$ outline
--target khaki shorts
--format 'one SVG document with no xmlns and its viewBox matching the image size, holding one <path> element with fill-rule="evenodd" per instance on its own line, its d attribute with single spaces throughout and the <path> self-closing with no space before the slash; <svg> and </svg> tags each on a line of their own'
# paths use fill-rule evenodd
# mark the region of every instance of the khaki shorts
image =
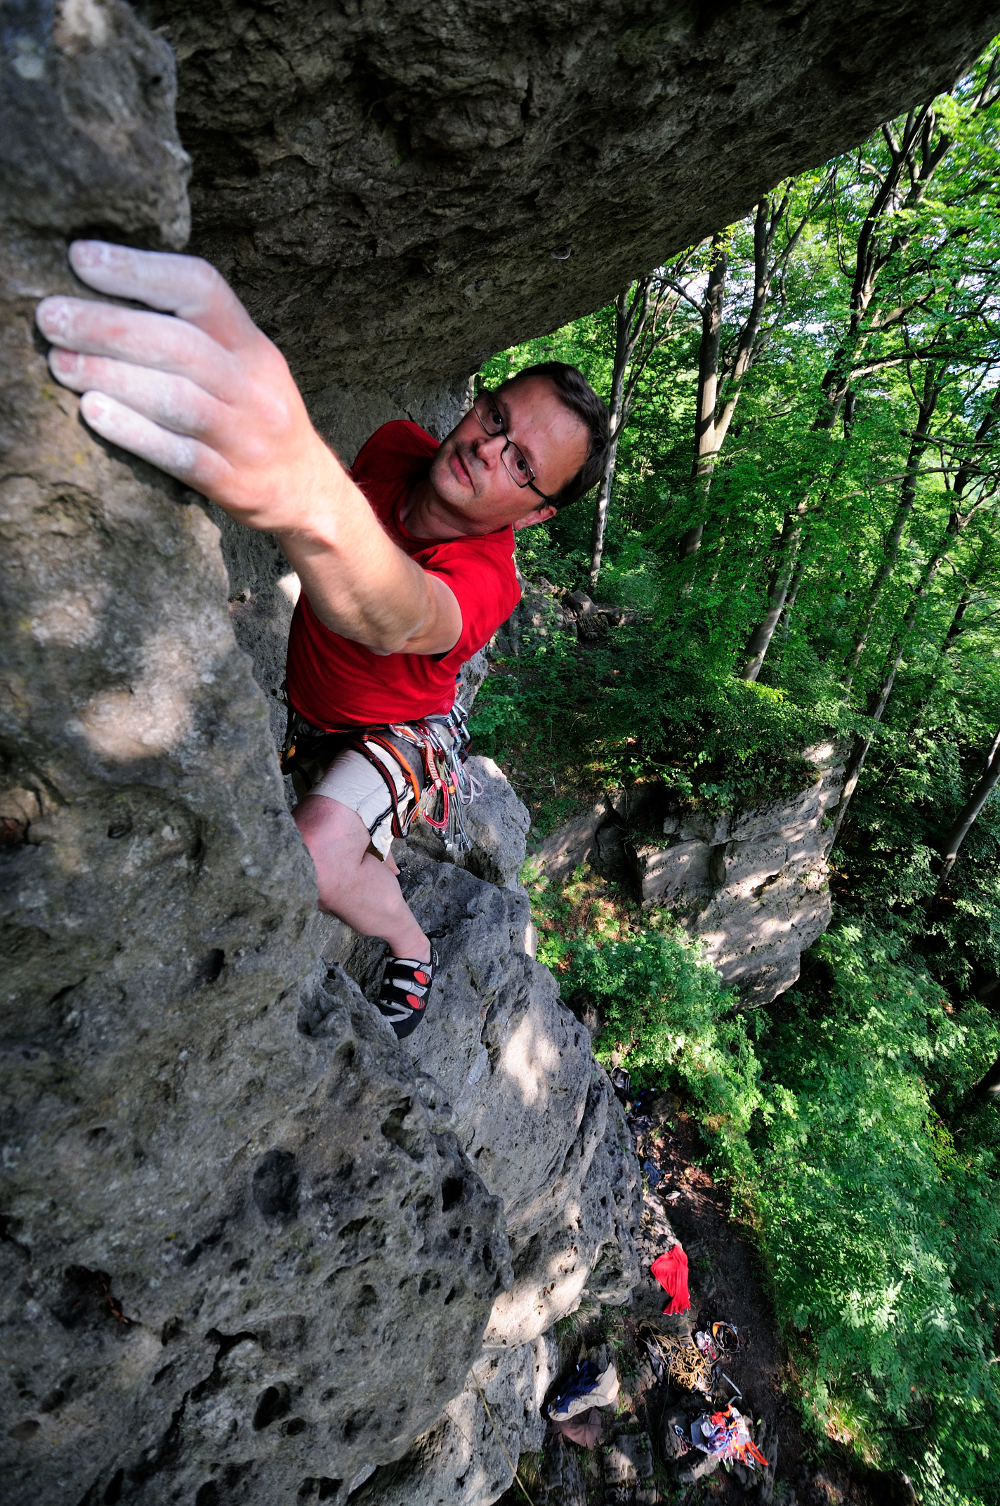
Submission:
<svg viewBox="0 0 1000 1506">
<path fill-rule="evenodd" d="M 368 829 L 372 845 L 382 860 L 388 855 L 392 839 L 392 806 L 386 782 L 369 760 L 355 749 L 347 748 L 336 756 L 326 771 L 312 788 L 311 792 L 339 802 L 358 813 Z M 380 746 L 369 744 L 370 749 L 394 781 L 400 818 L 404 818 L 413 802 L 413 793 L 397 763 Z"/>
</svg>

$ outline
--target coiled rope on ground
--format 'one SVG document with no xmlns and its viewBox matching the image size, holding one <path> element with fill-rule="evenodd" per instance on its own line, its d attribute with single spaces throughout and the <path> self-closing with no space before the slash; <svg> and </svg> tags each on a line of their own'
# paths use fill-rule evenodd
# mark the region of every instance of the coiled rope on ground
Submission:
<svg viewBox="0 0 1000 1506">
<path fill-rule="evenodd" d="M 683 1390 L 710 1393 L 712 1388 L 712 1364 L 698 1349 L 690 1337 L 681 1337 L 662 1333 L 651 1324 L 645 1323 L 640 1326 L 640 1336 L 655 1348 L 663 1361 L 668 1378 Z"/>
</svg>

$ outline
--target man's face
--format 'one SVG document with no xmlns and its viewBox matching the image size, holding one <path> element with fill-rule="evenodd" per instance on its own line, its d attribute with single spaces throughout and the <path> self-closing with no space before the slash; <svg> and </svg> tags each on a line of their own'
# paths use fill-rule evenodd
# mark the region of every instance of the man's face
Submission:
<svg viewBox="0 0 1000 1506">
<path fill-rule="evenodd" d="M 479 536 L 512 524 L 515 529 L 546 521 L 556 510 L 530 488 L 519 488 L 500 458 L 507 441 L 503 434 L 488 435 L 474 412 L 470 412 L 442 443 L 432 462 L 429 478 L 435 497 L 435 512 L 464 535 Z M 589 450 L 589 434 L 582 420 L 564 405 L 553 382 L 545 376 L 518 379 L 493 394 L 508 436 L 515 442 L 534 472 L 534 483 L 543 494 L 554 495 L 579 471 Z"/>
</svg>

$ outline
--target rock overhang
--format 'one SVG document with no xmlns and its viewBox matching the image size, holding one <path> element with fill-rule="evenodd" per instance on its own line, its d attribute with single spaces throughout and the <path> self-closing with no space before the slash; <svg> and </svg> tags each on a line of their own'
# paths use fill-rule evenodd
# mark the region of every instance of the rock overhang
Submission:
<svg viewBox="0 0 1000 1506">
<path fill-rule="evenodd" d="M 901 0 L 873 7 L 868 0 L 799 0 L 698 4 L 669 0 L 568 0 L 542 7 L 533 0 L 472 0 L 461 6 L 398 0 L 318 8 L 302 0 L 280 0 L 264 12 L 227 0 L 207 11 L 193 0 L 151 0 L 150 17 L 178 52 L 180 133 L 194 160 L 192 245 L 220 267 L 286 354 L 306 391 L 336 384 L 408 394 L 464 378 L 495 350 L 554 328 L 609 301 L 631 277 L 740 216 L 781 179 L 851 147 L 885 119 L 948 88 L 1000 25 L 996 0 Z"/>
</svg>

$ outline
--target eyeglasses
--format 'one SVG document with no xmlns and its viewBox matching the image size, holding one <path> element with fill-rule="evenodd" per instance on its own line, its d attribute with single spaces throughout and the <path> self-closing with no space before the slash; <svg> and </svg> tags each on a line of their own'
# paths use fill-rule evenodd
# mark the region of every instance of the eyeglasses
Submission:
<svg viewBox="0 0 1000 1506">
<path fill-rule="evenodd" d="M 491 436 L 503 435 L 506 442 L 501 454 L 501 459 L 507 472 L 520 489 L 530 488 L 546 502 L 551 502 L 551 498 L 542 492 L 534 483 L 534 473 L 523 454 L 508 436 L 504 425 L 504 421 L 492 392 L 485 388 L 476 398 L 472 408 L 485 432 Z"/>
</svg>

